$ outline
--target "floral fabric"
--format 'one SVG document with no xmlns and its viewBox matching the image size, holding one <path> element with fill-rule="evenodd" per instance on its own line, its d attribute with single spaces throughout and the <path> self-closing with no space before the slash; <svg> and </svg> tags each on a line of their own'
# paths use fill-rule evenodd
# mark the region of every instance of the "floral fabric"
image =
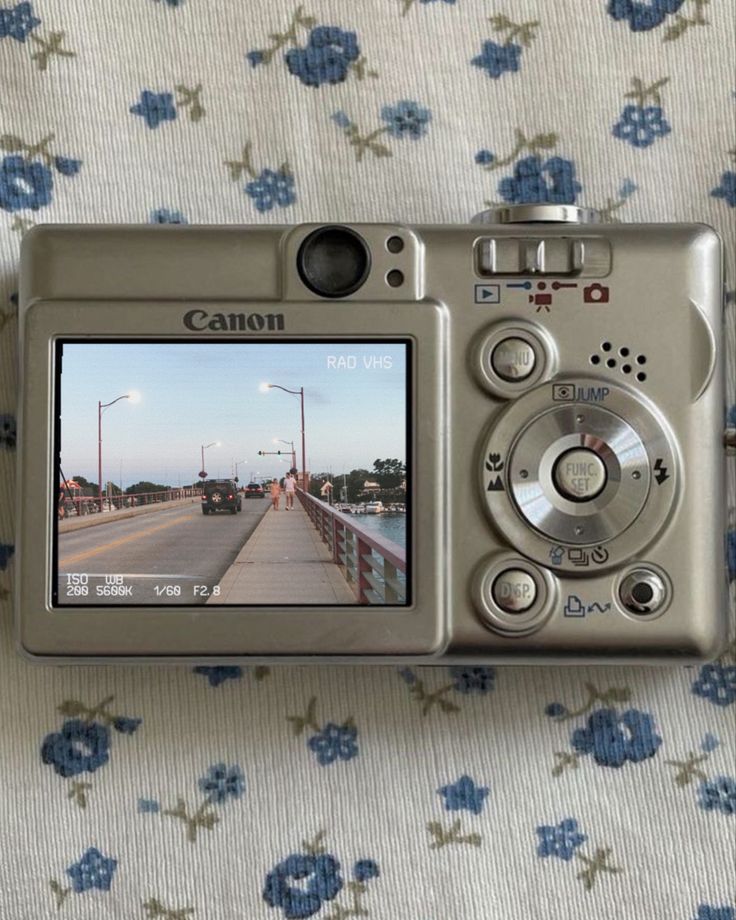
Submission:
<svg viewBox="0 0 736 920">
<path fill-rule="evenodd" d="M 736 7 L 726 0 L 375 0 L 125 0 L 0 0 L 0 775 L 0 920 L 124 918 L 163 920 L 349 920 L 456 920 L 566 917 L 590 920 L 736 920 L 736 646 L 700 668 L 403 668 L 227 667 L 59 668 L 30 666 L 13 649 L 10 602 L 14 567 L 15 357 L 18 252 L 21 235 L 40 222 L 247 223 L 352 220 L 462 222 L 491 202 L 577 203 L 599 208 L 607 221 L 705 221 L 720 230 L 727 247 L 728 424 L 736 426 L 734 306 L 736 302 Z M 731 463 L 728 553 L 731 580 L 736 576 L 735 470 Z"/>
</svg>

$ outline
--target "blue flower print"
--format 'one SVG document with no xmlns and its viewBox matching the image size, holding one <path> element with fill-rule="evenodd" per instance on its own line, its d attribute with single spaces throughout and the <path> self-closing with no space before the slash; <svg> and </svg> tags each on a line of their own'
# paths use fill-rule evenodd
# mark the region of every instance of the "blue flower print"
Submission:
<svg viewBox="0 0 736 920">
<path fill-rule="evenodd" d="M 523 49 L 520 45 L 513 43 L 502 45 L 487 39 L 483 44 L 480 54 L 471 60 L 472 65 L 486 71 L 489 77 L 497 80 L 504 72 L 517 72 L 520 67 L 520 57 Z"/>
<path fill-rule="evenodd" d="M 535 829 L 539 839 L 537 854 L 540 858 L 556 857 L 569 862 L 575 854 L 575 850 L 587 840 L 587 836 L 580 832 L 577 821 L 571 818 L 567 818 L 555 826 L 540 826 Z"/>
<path fill-rule="evenodd" d="M 475 667 L 455 666 L 450 669 L 450 675 L 454 681 L 454 689 L 458 692 L 464 694 L 474 694 L 485 695 L 494 689 L 495 671 L 492 667 Z"/>
<path fill-rule="evenodd" d="M 66 721 L 59 732 L 50 734 L 44 739 L 41 750 L 41 759 L 44 764 L 52 765 L 56 773 L 66 778 L 86 772 L 92 773 L 109 762 L 110 733 L 107 727 L 97 722 L 88 723 L 78 719 Z"/>
<path fill-rule="evenodd" d="M 415 141 L 427 133 L 427 126 L 432 116 L 429 110 L 421 107 L 418 103 L 407 100 L 402 100 L 393 105 L 384 106 L 381 111 L 381 118 L 388 126 L 388 133 L 395 138 L 409 137 Z"/>
<path fill-rule="evenodd" d="M 141 798 L 138 801 L 138 812 L 141 814 L 156 814 L 160 813 L 161 807 L 160 803 L 157 800 Z"/>
<path fill-rule="evenodd" d="M 172 94 L 167 92 L 159 93 L 144 89 L 141 94 L 139 102 L 129 108 L 130 112 L 143 118 L 150 129 L 156 129 L 163 121 L 172 121 L 176 119 L 177 113 L 174 103 Z"/>
<path fill-rule="evenodd" d="M 609 0 L 608 12 L 615 21 L 627 20 L 632 31 L 637 32 L 650 30 L 662 24 L 667 16 L 677 12 L 686 0 L 652 0 L 646 3 L 639 0 Z"/>
<path fill-rule="evenodd" d="M 698 677 L 692 684 L 692 693 L 708 700 L 715 705 L 724 707 L 736 702 L 736 665 L 724 665 L 717 663 L 711 663 L 701 666 Z"/>
<path fill-rule="evenodd" d="M 80 160 L 65 157 L 57 156 L 54 159 L 54 163 L 55 167 L 60 174 L 66 176 L 73 176 L 78 174 L 82 165 Z"/>
<path fill-rule="evenodd" d="M 265 61 L 265 56 L 263 50 L 254 50 L 246 53 L 246 58 L 250 64 L 254 68 Z"/>
<path fill-rule="evenodd" d="M 614 708 L 598 709 L 589 716 L 586 728 L 578 728 L 572 733 L 571 740 L 572 747 L 578 752 L 584 754 L 592 753 L 597 764 L 610 767 L 620 767 L 627 761 L 637 763 L 654 756 L 662 743 L 661 737 L 655 732 L 653 716 L 632 708 L 620 715 Z"/>
<path fill-rule="evenodd" d="M 149 219 L 149 223 L 166 225 L 167 224 L 177 225 L 188 224 L 188 220 L 183 213 L 177 210 L 170 210 L 166 208 L 159 208 L 150 212 Z M 242 675 L 242 669 L 234 668 L 201 667 L 193 669 L 195 673 L 199 673 L 206 674 L 220 670 L 240 670 Z M 215 682 L 212 686 L 218 686 Z"/>
<path fill-rule="evenodd" d="M 0 446 L 9 450 L 15 450 L 17 438 L 17 425 L 15 417 L 11 415 L 3 414 L 0 417 Z"/>
<path fill-rule="evenodd" d="M 14 554 L 15 546 L 11 544 L 0 543 L 0 571 L 5 570 Z"/>
<path fill-rule="evenodd" d="M 142 720 L 138 718 L 120 717 L 115 717 L 112 724 L 115 730 L 122 734 L 134 734 L 142 723 Z"/>
<path fill-rule="evenodd" d="M 53 187 L 53 172 L 41 162 L 28 160 L 19 155 L 8 155 L 0 163 L 0 208 L 12 212 L 26 209 L 37 210 L 51 203 Z"/>
<path fill-rule="evenodd" d="M 498 187 L 499 193 L 504 201 L 512 203 L 540 203 L 573 204 L 583 187 L 575 179 L 575 166 L 573 162 L 559 157 L 552 157 L 543 163 L 539 156 L 529 156 L 518 161 L 514 168 L 514 176 L 502 179 Z"/>
<path fill-rule="evenodd" d="M 245 791 L 245 778 L 241 769 L 235 765 L 227 767 L 224 762 L 210 767 L 206 775 L 199 780 L 199 788 L 207 797 L 210 802 L 221 805 L 227 802 L 228 798 L 239 799 Z"/>
<path fill-rule="evenodd" d="M 217 687 L 228 680 L 242 679 L 243 675 L 243 669 L 239 666 L 199 666 L 194 668 L 194 673 L 205 676 L 212 687 Z M 167 221 L 159 220 L 160 223 L 174 223 L 177 221 L 165 220 Z M 178 223 L 187 223 L 185 219 Z"/>
<path fill-rule="evenodd" d="M 736 207 L 736 172 L 728 171 L 722 174 L 720 181 L 720 185 L 714 188 L 711 192 L 712 197 L 723 199 L 732 208 Z"/>
<path fill-rule="evenodd" d="M 11 38 L 25 44 L 28 34 L 41 24 L 41 20 L 34 16 L 31 2 L 22 2 L 12 8 L 0 8 L 0 40 L 7 37 Z"/>
<path fill-rule="evenodd" d="M 544 712 L 550 718 L 559 718 L 566 715 L 568 713 L 568 709 L 561 702 L 554 702 L 546 705 Z"/>
<path fill-rule="evenodd" d="M 467 775 L 463 775 L 456 783 L 442 787 L 437 791 L 444 799 L 444 806 L 447 811 L 467 810 L 476 815 L 481 814 L 486 800 L 489 794 L 489 788 L 476 785 L 474 781 Z"/>
<path fill-rule="evenodd" d="M 664 119 L 662 107 L 656 105 L 650 106 L 626 105 L 623 111 L 620 120 L 613 128 L 612 132 L 615 137 L 625 141 L 637 148 L 645 148 L 651 145 L 657 137 L 665 136 L 671 132 L 670 124 Z"/>
<path fill-rule="evenodd" d="M 726 554 L 729 579 L 730 581 L 736 579 L 736 528 L 727 530 L 726 541 Z"/>
<path fill-rule="evenodd" d="M 357 726 L 350 724 L 339 726 L 334 723 L 327 723 L 320 733 L 311 737 L 308 742 L 308 747 L 316 754 L 318 763 L 324 767 L 338 760 L 348 761 L 358 755 L 358 747 L 356 741 L 358 733 Z"/>
<path fill-rule="evenodd" d="M 78 863 L 68 868 L 65 873 L 71 878 L 74 892 L 81 893 L 95 889 L 103 891 L 109 891 L 118 864 L 116 860 L 104 856 L 97 848 L 90 848 Z"/>
<path fill-rule="evenodd" d="M 354 880 L 362 883 L 379 877 L 380 873 L 379 867 L 375 861 L 368 859 L 362 859 L 355 863 L 352 872 Z"/>
<path fill-rule="evenodd" d="M 355 32 L 346 31 L 334 26 L 317 26 L 311 30 L 306 47 L 290 49 L 284 58 L 290 73 L 296 76 L 307 86 L 318 87 L 325 83 L 336 84 L 344 81 L 348 74 L 349 66 L 361 55 Z M 249 57 L 251 64 L 255 67 L 254 61 Z"/>
<path fill-rule="evenodd" d="M 726 815 L 732 816 L 736 814 L 736 779 L 731 777 L 719 776 L 712 780 L 704 780 L 700 785 L 698 791 L 698 803 L 701 808 L 707 811 L 717 810 Z"/>
<path fill-rule="evenodd" d="M 491 165 L 495 160 L 495 156 L 492 151 L 485 149 L 481 149 L 476 153 L 474 158 L 477 165 Z"/>
<path fill-rule="evenodd" d="M 292 854 L 273 868 L 266 878 L 263 894 L 264 899 L 270 906 L 282 909 L 284 916 L 288 920 L 302 920 L 311 916 L 318 912 L 324 903 L 333 900 L 343 887 L 343 881 L 340 871 L 340 864 L 335 857 L 329 854 L 312 855 L 306 854 Z"/>
<path fill-rule="evenodd" d="M 261 212 L 269 211 L 275 206 L 286 207 L 295 202 L 296 198 L 294 177 L 288 173 L 264 168 L 258 177 L 254 179 L 245 186 L 245 192 L 254 201 L 256 209 Z"/>
<path fill-rule="evenodd" d="M 729 906 L 715 907 L 703 904 L 698 906 L 698 913 L 692 920 L 736 920 L 736 910 Z"/>
</svg>

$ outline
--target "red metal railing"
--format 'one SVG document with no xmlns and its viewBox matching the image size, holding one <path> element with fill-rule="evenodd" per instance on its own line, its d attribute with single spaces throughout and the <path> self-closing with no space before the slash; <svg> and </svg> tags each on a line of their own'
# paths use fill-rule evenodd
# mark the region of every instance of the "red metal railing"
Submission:
<svg viewBox="0 0 736 920">
<path fill-rule="evenodd" d="M 351 516 L 338 511 L 322 501 L 299 489 L 298 496 L 304 509 L 330 551 L 334 562 L 341 567 L 347 581 L 354 588 L 359 604 L 381 604 L 394 605 L 406 603 L 406 553 L 403 547 L 356 524 Z"/>
</svg>

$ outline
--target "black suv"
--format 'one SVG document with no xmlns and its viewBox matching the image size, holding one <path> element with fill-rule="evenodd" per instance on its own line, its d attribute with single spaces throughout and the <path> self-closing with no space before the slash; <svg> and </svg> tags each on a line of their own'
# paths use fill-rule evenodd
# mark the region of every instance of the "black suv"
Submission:
<svg viewBox="0 0 736 920">
<path fill-rule="evenodd" d="M 242 500 L 236 483 L 232 480 L 208 480 L 204 482 L 201 500 L 202 514 L 223 510 L 229 510 L 233 515 L 242 510 Z"/>
</svg>

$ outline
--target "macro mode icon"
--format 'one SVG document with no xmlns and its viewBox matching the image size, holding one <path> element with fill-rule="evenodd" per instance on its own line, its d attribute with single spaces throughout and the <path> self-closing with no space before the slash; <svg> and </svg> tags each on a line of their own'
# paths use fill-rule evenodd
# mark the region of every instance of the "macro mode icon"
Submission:
<svg viewBox="0 0 736 920">
<path fill-rule="evenodd" d="M 16 634 L 22 653 L 43 661 L 510 663 L 691 663 L 718 655 L 725 641 L 728 602 L 724 548 L 726 453 L 723 427 L 725 394 L 722 245 L 714 230 L 699 224 L 602 224 L 595 212 L 561 204 L 493 208 L 464 225 L 342 224 L 223 227 L 38 226 L 25 235 L 22 248 L 19 323 L 22 391 L 19 424 Z"/>
</svg>

